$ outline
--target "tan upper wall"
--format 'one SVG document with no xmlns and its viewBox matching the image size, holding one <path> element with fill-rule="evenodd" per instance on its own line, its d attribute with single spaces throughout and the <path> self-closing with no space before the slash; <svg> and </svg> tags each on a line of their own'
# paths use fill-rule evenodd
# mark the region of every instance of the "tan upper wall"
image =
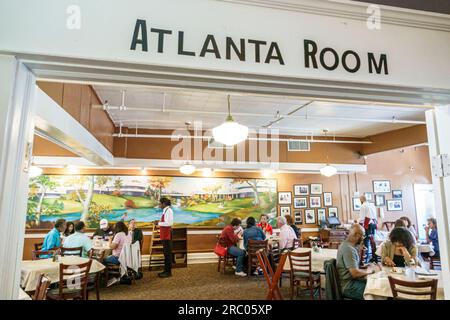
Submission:
<svg viewBox="0 0 450 320">
<path fill-rule="evenodd" d="M 94 135 L 99 142 L 101 142 L 111 153 L 113 150 L 113 139 L 112 135 L 115 129 L 114 125 L 106 112 L 97 106 L 102 104 L 92 87 L 88 85 L 65 83 L 48 82 L 38 81 L 37 84 L 41 89 L 63 108 L 76 120 Z M 41 141 L 37 141 L 38 145 L 34 149 L 38 154 L 34 155 L 49 155 L 45 148 L 40 146 Z"/>
</svg>

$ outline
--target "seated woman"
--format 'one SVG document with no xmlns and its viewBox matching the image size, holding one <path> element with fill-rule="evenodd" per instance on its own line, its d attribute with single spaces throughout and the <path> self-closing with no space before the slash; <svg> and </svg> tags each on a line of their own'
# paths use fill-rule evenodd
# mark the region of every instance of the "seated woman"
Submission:
<svg viewBox="0 0 450 320">
<path fill-rule="evenodd" d="M 237 245 L 240 239 L 236 233 L 240 228 L 241 220 L 237 218 L 234 218 L 229 225 L 224 228 L 220 236 L 219 241 L 222 245 L 226 247 L 228 254 L 233 256 L 237 258 L 236 261 L 236 270 L 235 275 L 244 277 L 248 275 L 243 271 L 244 267 L 245 251 L 239 248 Z"/>
<path fill-rule="evenodd" d="M 251 240 L 257 240 L 262 241 L 260 240 L 265 240 L 265 235 L 262 229 L 261 228 L 256 226 L 256 221 L 254 217 L 250 217 L 246 219 L 247 225 L 247 226 L 243 233 L 244 245 L 244 247 L 247 251 L 248 247 L 248 241 Z"/>
<path fill-rule="evenodd" d="M 406 228 L 411 232 L 413 236 L 416 241 L 418 240 L 418 235 L 416 230 L 412 224 L 411 220 L 406 216 L 402 216 L 404 217 L 399 218 L 403 220 L 406 222 Z"/>
<path fill-rule="evenodd" d="M 120 254 L 124 245 L 132 242 L 131 234 L 127 231 L 129 230 L 123 221 L 116 222 L 114 229 L 114 237 L 109 239 L 109 245 L 112 250 L 112 255 L 109 256 L 103 261 L 107 264 L 113 264 L 117 265 L 120 264 L 119 260 Z"/>
<path fill-rule="evenodd" d="M 289 215 L 285 215 L 286 220 L 288 225 L 293 229 L 295 234 L 297 237 L 297 239 L 299 239 L 301 235 L 297 226 L 295 225 L 294 220 L 291 215 L 287 214 Z"/>
<path fill-rule="evenodd" d="M 417 250 L 414 239 L 410 231 L 403 227 L 399 227 L 392 230 L 389 236 L 389 240 L 384 243 L 382 250 L 382 261 L 384 265 L 391 267 L 404 267 L 411 264 L 412 262 L 417 263 Z"/>
</svg>

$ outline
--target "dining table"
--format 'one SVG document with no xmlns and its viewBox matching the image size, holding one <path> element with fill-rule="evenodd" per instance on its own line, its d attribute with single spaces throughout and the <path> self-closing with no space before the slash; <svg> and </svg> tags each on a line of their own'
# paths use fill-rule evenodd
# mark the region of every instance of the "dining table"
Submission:
<svg viewBox="0 0 450 320">
<path fill-rule="evenodd" d="M 61 263 L 67 265 L 75 265 L 85 263 L 90 259 L 77 256 L 61 256 L 58 261 L 53 261 L 53 258 L 34 260 L 24 260 L 21 264 L 21 277 L 20 286 L 27 292 L 35 290 L 38 279 L 40 274 L 44 274 L 49 279 L 51 283 L 55 283 L 59 281 L 59 266 Z M 93 258 L 90 270 L 90 274 L 94 274 L 105 269 L 104 265 Z"/>
<path fill-rule="evenodd" d="M 406 275 L 406 268 L 396 268 L 396 271 L 389 267 L 382 267 L 382 271 L 367 276 L 367 280 L 364 295 L 364 300 L 385 300 L 393 297 L 388 277 L 391 276 L 400 280 L 411 281 L 424 281 L 432 279 L 438 279 L 437 292 L 437 300 L 444 300 L 444 292 L 441 272 L 437 270 L 428 271 L 419 267 L 413 268 L 413 277 Z M 415 299 L 426 299 L 426 296 L 414 296 Z"/>
</svg>

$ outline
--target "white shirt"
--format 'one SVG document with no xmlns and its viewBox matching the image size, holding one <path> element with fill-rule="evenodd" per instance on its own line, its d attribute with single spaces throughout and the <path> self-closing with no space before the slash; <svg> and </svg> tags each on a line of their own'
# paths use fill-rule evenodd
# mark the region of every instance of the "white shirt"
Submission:
<svg viewBox="0 0 450 320">
<path fill-rule="evenodd" d="M 298 239 L 294 231 L 290 225 L 284 224 L 280 229 L 279 241 L 280 247 L 281 250 L 287 248 L 292 248 L 294 244 L 294 239 Z"/>
<path fill-rule="evenodd" d="M 164 218 L 164 222 L 159 220 L 158 225 L 161 226 L 169 227 L 173 226 L 173 212 L 171 208 L 171 207 L 168 206 L 163 209 Z"/>
<path fill-rule="evenodd" d="M 373 219 L 374 220 L 377 220 L 376 209 L 374 205 L 373 204 L 366 201 L 361 205 L 360 210 L 359 222 L 362 223 L 364 223 L 365 218 L 368 218 L 372 220 L 370 223 L 374 223 Z"/>
</svg>

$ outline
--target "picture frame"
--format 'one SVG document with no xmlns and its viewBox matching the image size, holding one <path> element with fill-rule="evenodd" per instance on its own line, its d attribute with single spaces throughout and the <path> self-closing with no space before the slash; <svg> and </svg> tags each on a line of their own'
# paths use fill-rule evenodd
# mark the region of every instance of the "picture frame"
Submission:
<svg viewBox="0 0 450 320">
<path fill-rule="evenodd" d="M 367 201 L 369 202 L 373 202 L 374 200 L 373 193 L 371 192 L 365 192 L 364 195 L 365 196 Z"/>
<path fill-rule="evenodd" d="M 394 199 L 390 200 L 387 200 L 387 211 L 403 211 L 403 208 L 402 199 Z"/>
<path fill-rule="evenodd" d="M 294 213 L 294 222 L 295 224 L 299 224 L 299 225 L 303 224 L 303 210 L 295 210 Z"/>
<path fill-rule="evenodd" d="M 278 204 L 280 205 L 284 205 L 289 204 L 289 206 L 292 202 L 292 196 L 291 192 L 278 192 Z"/>
<path fill-rule="evenodd" d="M 390 181 L 388 180 L 373 180 L 373 192 L 376 193 L 391 193 L 391 188 Z"/>
<path fill-rule="evenodd" d="M 308 224 L 316 224 L 315 209 L 309 209 L 305 210 L 305 223 Z"/>
<path fill-rule="evenodd" d="M 321 209 L 317 209 L 317 219 L 319 224 L 323 222 L 324 221 L 326 221 L 326 209 L 324 208 L 319 208 Z"/>
<path fill-rule="evenodd" d="M 392 190 L 392 199 L 400 199 L 404 198 L 402 196 L 402 190 Z"/>
<path fill-rule="evenodd" d="M 302 208 L 307 208 L 307 197 L 297 197 L 299 198 L 294 198 L 294 207 L 295 209 Z"/>
<path fill-rule="evenodd" d="M 380 207 L 380 206 L 384 206 L 386 204 L 385 197 L 384 195 L 375 195 L 375 206 Z"/>
<path fill-rule="evenodd" d="M 328 209 L 328 216 L 331 217 L 338 217 L 338 208 L 336 207 L 331 207 L 329 208 Z"/>
<path fill-rule="evenodd" d="M 310 208 L 320 208 L 322 206 L 321 203 L 321 197 L 319 196 L 310 196 L 309 201 L 310 199 Z"/>
<path fill-rule="evenodd" d="M 362 205 L 361 201 L 359 197 L 353 197 L 352 200 L 352 207 L 353 211 L 360 211 L 361 205 Z"/>
<path fill-rule="evenodd" d="M 324 192 L 323 194 L 323 198 L 324 206 L 327 207 L 331 207 L 333 204 L 332 196 L 332 192 Z"/>
<path fill-rule="evenodd" d="M 323 192 L 323 186 L 322 184 L 314 183 L 315 184 L 311 184 L 310 193 L 312 195 L 321 195 Z"/>
<path fill-rule="evenodd" d="M 301 184 L 297 184 L 299 185 L 294 185 L 294 196 L 304 196 L 309 195 L 309 185 Z"/>
<path fill-rule="evenodd" d="M 291 207 L 289 206 L 280 206 L 280 216 L 291 215 Z"/>
</svg>

